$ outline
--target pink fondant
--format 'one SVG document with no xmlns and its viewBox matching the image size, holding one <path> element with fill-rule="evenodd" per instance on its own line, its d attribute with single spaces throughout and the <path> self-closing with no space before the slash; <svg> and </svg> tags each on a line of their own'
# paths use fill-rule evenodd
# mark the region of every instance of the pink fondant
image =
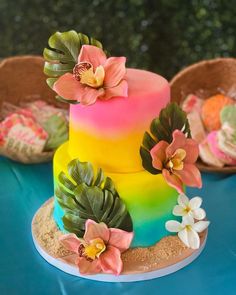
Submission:
<svg viewBox="0 0 236 295">
<path fill-rule="evenodd" d="M 125 79 L 128 81 L 128 97 L 117 97 L 107 101 L 99 100 L 93 105 L 89 106 L 77 105 L 70 105 L 70 123 L 73 130 L 77 129 L 81 131 L 93 133 L 93 136 L 113 136 L 122 134 L 139 129 L 142 125 L 142 132 L 146 129 L 148 129 L 152 119 L 158 116 L 161 109 L 166 106 L 170 99 L 170 91 L 168 83 L 164 78 L 156 74 L 142 70 L 128 69 Z"/>
</svg>

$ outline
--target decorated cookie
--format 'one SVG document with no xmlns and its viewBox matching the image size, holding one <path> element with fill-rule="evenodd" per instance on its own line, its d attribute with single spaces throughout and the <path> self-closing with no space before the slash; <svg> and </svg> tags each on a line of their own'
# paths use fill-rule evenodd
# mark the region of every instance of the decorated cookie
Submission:
<svg viewBox="0 0 236 295">
<path fill-rule="evenodd" d="M 212 132 L 208 134 L 207 139 L 209 146 L 212 152 L 219 160 L 228 165 L 236 165 L 236 159 L 234 159 L 228 155 L 223 152 L 219 147 L 218 132 L 216 131 L 212 131 Z"/>
<path fill-rule="evenodd" d="M 232 129 L 227 123 L 225 123 L 220 131 L 218 131 L 218 140 L 219 148 L 226 154 L 234 159 L 236 159 L 236 130 Z"/>
<path fill-rule="evenodd" d="M 205 100 L 202 106 L 202 111 L 201 116 L 202 114 L 202 119 L 207 130 L 210 131 L 216 130 L 220 129 L 221 125 L 220 114 L 221 110 L 227 105 L 232 105 L 234 102 L 234 100 L 224 95 L 220 94 L 213 96 Z"/>
<path fill-rule="evenodd" d="M 67 111 L 67 110 L 57 108 L 57 107 L 50 105 L 43 101 L 39 100 L 28 104 L 27 106 L 29 110 L 33 113 L 34 116 L 36 121 L 41 125 L 43 126 L 45 122 L 53 116 L 59 114 L 57 115 L 63 116 L 66 118 L 68 112 Z"/>
<path fill-rule="evenodd" d="M 2 109 L 1 115 L 5 118 L 0 125 L 0 138 L 1 154 L 17 156 L 12 158 L 21 158 L 22 161 L 24 152 L 27 156 L 40 153 L 46 151 L 54 150 L 68 139 L 68 128 L 67 111 L 63 109 L 63 110 L 48 104 L 40 99 L 23 105 L 22 107 L 5 102 Z"/>
<path fill-rule="evenodd" d="M 182 105 L 182 109 L 187 113 L 194 111 L 198 113 L 202 112 L 201 111 L 201 109 L 203 102 L 204 101 L 197 96 L 193 94 L 189 94 L 184 101 Z"/>
<path fill-rule="evenodd" d="M 41 153 L 43 150 L 48 136 L 46 132 L 32 119 L 19 114 L 12 114 L 5 119 L 1 124 L 1 134 L 3 141 L 2 148 L 11 154 L 20 154 L 22 153 L 27 155 Z"/>
<path fill-rule="evenodd" d="M 43 127 L 44 129 L 48 134 L 48 139 L 46 144 L 45 147 L 46 150 L 54 150 L 68 139 L 68 123 L 63 115 L 59 114 L 55 114 L 50 117 L 43 123 Z"/>
<path fill-rule="evenodd" d="M 205 140 L 206 136 L 206 132 L 204 128 L 203 123 L 201 119 L 200 115 L 198 111 L 191 111 L 187 116 L 190 126 L 192 138 L 198 142 L 199 143 L 203 142 Z"/>
<path fill-rule="evenodd" d="M 211 150 L 207 141 L 207 139 L 206 139 L 201 143 L 199 145 L 199 154 L 202 161 L 207 164 L 211 166 L 219 167 L 223 167 L 224 165 L 224 163 L 213 154 Z"/>
<path fill-rule="evenodd" d="M 220 115 L 221 123 L 222 125 L 226 123 L 227 123 L 233 128 L 236 130 L 236 104 L 232 105 L 229 105 L 224 107 L 221 111 Z"/>
</svg>

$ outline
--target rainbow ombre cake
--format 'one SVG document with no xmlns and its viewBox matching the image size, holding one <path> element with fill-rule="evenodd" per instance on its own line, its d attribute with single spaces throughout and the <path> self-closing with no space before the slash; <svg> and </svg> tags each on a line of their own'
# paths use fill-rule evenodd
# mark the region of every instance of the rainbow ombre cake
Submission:
<svg viewBox="0 0 236 295">
<path fill-rule="evenodd" d="M 159 115 L 160 110 L 168 104 L 170 100 L 170 90 L 168 82 L 162 77 L 150 72 L 131 69 L 127 69 L 127 79 L 129 86 L 129 97 L 117 97 L 108 101 L 98 101 L 93 105 L 88 107 L 80 105 L 70 105 L 70 137 L 69 141 L 59 148 L 56 153 L 54 159 L 54 165 L 55 187 L 57 186 L 57 176 L 62 171 L 66 171 L 67 164 L 74 158 L 79 158 L 80 161 L 91 162 L 95 166 L 103 169 L 105 175 L 110 176 L 113 181 L 120 196 L 124 201 L 131 215 L 134 228 L 134 235 L 133 246 L 149 246 L 154 244 L 164 236 L 168 234 L 165 228 L 165 222 L 170 219 L 177 218 L 172 215 L 172 209 L 176 202 L 178 193 L 166 183 L 162 175 L 153 175 L 144 170 L 139 152 L 143 137 L 144 132 L 149 129 L 150 124 L 153 118 Z M 55 206 L 54 217 L 58 225 L 63 229 L 63 225 L 61 219 L 63 215 L 63 211 L 58 204 Z"/>
<path fill-rule="evenodd" d="M 149 255 L 149 247 L 157 247 L 163 263 L 169 273 L 191 262 L 192 258 L 172 270 L 167 267 L 190 256 L 197 249 L 201 250 L 205 237 L 198 234 L 206 229 L 210 222 L 204 221 L 206 215 L 201 206 L 202 200 L 198 196 L 190 200 L 184 193 L 185 186 L 201 187 L 201 175 L 195 164 L 199 153 L 197 143 L 192 139 L 187 116 L 176 103 L 170 103 L 170 87 L 167 81 L 159 75 L 143 70 L 125 68 L 126 57 L 108 57 L 99 41 L 74 31 L 53 34 L 49 40 L 49 48 L 44 49 L 45 64 L 44 71 L 49 77 L 46 82 L 57 94 L 57 99 L 70 105 L 69 140 L 58 148 L 53 159 L 54 175 L 54 188 L 53 215 L 56 234 L 54 238 L 67 252 L 63 255 L 59 253 L 60 262 L 54 261 L 54 265 L 70 273 L 78 275 L 111 274 L 116 275 L 150 271 L 160 267 L 147 265 L 145 255 Z M 137 266 L 137 260 L 132 260 L 133 255 L 141 256 Z M 40 250 L 47 261 L 52 260 Z M 141 254 L 137 247 L 142 247 L 145 251 Z M 78 268 L 67 269 L 70 264 Z M 154 272 L 151 277 L 160 276 Z"/>
</svg>

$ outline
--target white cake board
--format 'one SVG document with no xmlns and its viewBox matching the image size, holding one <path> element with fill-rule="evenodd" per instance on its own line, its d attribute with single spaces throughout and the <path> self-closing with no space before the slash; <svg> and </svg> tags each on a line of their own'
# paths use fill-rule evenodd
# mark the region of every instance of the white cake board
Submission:
<svg viewBox="0 0 236 295">
<path fill-rule="evenodd" d="M 34 244 L 38 252 L 48 263 L 65 272 L 72 275 L 83 278 L 97 281 L 108 282 L 134 282 L 154 279 L 160 277 L 173 273 L 177 271 L 186 266 L 192 262 L 200 255 L 204 248 L 206 243 L 207 237 L 206 233 L 205 238 L 199 249 L 194 251 L 193 254 L 179 262 L 170 266 L 152 271 L 148 272 L 128 274 L 122 274 L 118 276 L 107 274 L 88 275 L 84 275 L 80 274 L 78 268 L 65 262 L 58 258 L 55 258 L 47 253 L 39 244 L 35 238 L 32 230 L 32 236 Z"/>
</svg>

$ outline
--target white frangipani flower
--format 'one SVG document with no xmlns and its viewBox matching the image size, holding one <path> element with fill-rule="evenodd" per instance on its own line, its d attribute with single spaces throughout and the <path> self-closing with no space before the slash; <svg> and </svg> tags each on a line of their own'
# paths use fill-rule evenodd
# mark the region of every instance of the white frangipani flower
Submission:
<svg viewBox="0 0 236 295">
<path fill-rule="evenodd" d="M 183 243 L 188 247 L 194 249 L 198 249 L 200 246 L 200 239 L 198 233 L 202 232 L 203 231 L 209 226 L 210 222 L 208 221 L 199 221 L 195 223 L 193 218 L 187 215 L 187 216 L 183 217 L 182 223 L 179 222 L 174 220 L 167 221 L 165 225 L 166 229 L 170 232 L 174 232 L 178 233 L 178 236 Z"/>
<path fill-rule="evenodd" d="M 202 202 L 202 198 L 198 197 L 195 197 L 189 200 L 189 198 L 184 194 L 180 194 L 178 197 L 178 205 L 175 206 L 173 210 L 173 215 L 178 216 L 183 216 L 181 217 L 188 216 L 189 216 L 195 219 L 200 220 L 204 219 L 206 216 L 206 215 L 205 211 L 201 208 L 200 209 Z"/>
</svg>

